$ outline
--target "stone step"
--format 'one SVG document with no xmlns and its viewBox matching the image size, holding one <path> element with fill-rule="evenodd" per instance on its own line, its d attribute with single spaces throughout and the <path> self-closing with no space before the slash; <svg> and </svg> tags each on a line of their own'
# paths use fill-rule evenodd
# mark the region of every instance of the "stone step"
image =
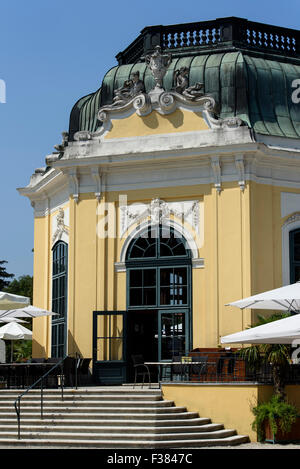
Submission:
<svg viewBox="0 0 300 469">
<path fill-rule="evenodd" d="M 120 409 L 124 407 L 125 408 L 134 407 L 151 409 L 152 408 L 158 409 L 159 408 L 173 408 L 175 402 L 162 400 L 146 401 L 125 400 L 123 401 L 106 401 L 100 400 L 96 401 L 84 400 L 58 400 L 54 401 L 50 400 L 43 400 L 43 404 L 44 408 L 54 406 L 57 408 L 70 406 L 78 408 L 79 407 L 84 407 L 86 408 L 91 407 L 96 408 L 96 407 Z M 33 407 L 38 408 L 41 404 L 41 400 L 21 400 L 21 408 L 29 407 Z M 0 402 L 0 410 L 10 405 L 13 406 L 13 402 L 8 403 L 6 402 Z"/>
<path fill-rule="evenodd" d="M 187 434 L 215 432 L 215 431 L 224 430 L 223 424 L 213 424 L 213 423 L 201 425 L 167 426 L 144 425 L 134 426 L 123 424 L 124 425 L 103 426 L 101 422 L 97 425 L 82 425 L 81 422 L 76 422 L 72 425 L 66 425 L 65 422 L 57 422 L 49 421 L 36 424 L 36 423 L 29 425 L 27 421 L 21 424 L 22 433 L 29 432 L 59 432 L 66 433 L 78 431 L 80 433 L 101 433 L 105 432 L 107 434 L 123 432 L 130 433 L 154 434 L 181 433 L 183 432 Z M 7 431 L 12 432 L 16 432 L 18 427 L 16 422 L 0 426 L 1 435 Z"/>
<path fill-rule="evenodd" d="M 142 428 L 164 428 L 169 430 L 170 427 L 184 427 L 192 429 L 194 427 L 201 426 L 201 428 L 206 425 L 220 425 L 218 424 L 211 424 L 211 420 L 208 418 L 199 418 L 201 417 L 193 418 L 176 418 L 170 419 L 170 415 L 160 419 L 149 416 L 149 419 L 144 419 L 141 415 L 139 419 L 130 418 L 130 420 L 126 414 L 122 420 L 117 413 L 114 419 L 108 419 L 100 418 L 99 420 L 90 418 L 89 419 L 81 418 L 73 419 L 67 416 L 61 418 L 53 415 L 53 418 L 47 418 L 39 419 L 39 415 L 34 418 L 29 418 L 23 415 L 21 421 L 22 427 L 28 425 L 32 426 L 52 425 L 56 426 L 61 425 L 65 426 L 68 425 L 74 426 L 74 425 L 91 427 L 89 426 L 114 427 L 120 427 L 126 426 Z M 0 425 L 5 426 L 15 426 L 17 421 L 16 416 L 11 418 L 0 419 Z"/>
<path fill-rule="evenodd" d="M 107 439 L 97 441 L 88 439 L 84 440 L 70 439 L 59 440 L 43 439 L 23 439 L 19 440 L 16 438 L 4 438 L 0 440 L 0 448 L 26 447 L 45 448 L 49 449 L 72 448 L 80 449 L 84 448 L 95 449 L 116 449 L 120 448 L 125 449 L 152 448 L 185 448 L 192 447 L 197 448 L 213 446 L 233 446 L 249 442 L 248 436 L 234 435 L 228 437 L 222 438 L 179 440 L 167 440 L 167 439 L 158 441 L 152 440 L 145 441 L 137 439 L 132 441 Z"/>
<path fill-rule="evenodd" d="M 52 412 L 57 415 L 68 412 L 73 415 L 75 413 L 97 413 L 103 414 L 108 413 L 113 414 L 117 413 L 126 414 L 137 413 L 152 414 L 154 415 L 162 413 L 169 414 L 174 414 L 186 412 L 186 408 L 180 407 L 173 407 L 169 406 L 161 407 L 142 407 L 138 406 L 134 407 L 125 407 L 83 406 L 72 406 L 74 405 L 66 406 L 60 406 L 62 407 L 44 405 L 43 408 L 44 413 Z M 37 412 L 37 415 L 40 411 L 40 406 L 26 406 L 21 405 L 21 411 L 23 415 L 27 413 Z M 2 408 L 0 411 L 0 418 L 3 413 L 15 413 L 14 407 L 10 408 Z"/>
<path fill-rule="evenodd" d="M 144 420 L 151 419 L 179 419 L 198 418 L 198 413 L 194 412 L 178 411 L 165 413 L 161 412 L 154 413 L 152 408 L 151 413 L 147 414 L 143 408 L 138 414 L 136 408 L 134 413 L 131 408 L 127 410 L 129 411 L 124 413 L 124 408 L 121 412 L 117 412 L 115 408 L 110 412 L 97 412 L 95 411 L 90 413 L 86 412 L 79 412 L 65 413 L 57 412 L 56 408 L 53 412 L 48 412 L 44 408 L 43 418 L 50 418 L 54 419 L 59 418 L 63 419 L 66 418 L 81 419 L 89 418 L 90 419 L 121 419 L 125 418 L 130 419 L 140 419 Z M 41 414 L 39 410 L 34 409 L 35 411 L 22 412 L 22 418 L 35 418 L 39 419 Z M 0 419 L 5 418 L 16 417 L 16 413 L 14 409 L 0 413 Z M 164 410 L 175 410 L 171 408 Z"/>
<path fill-rule="evenodd" d="M 79 389 L 71 388 L 64 388 L 63 393 L 65 395 L 85 396 L 92 395 L 99 396 L 112 395 L 116 396 L 117 395 L 123 396 L 124 395 L 143 395 L 156 396 L 154 395 L 162 396 L 161 390 L 157 389 L 138 389 L 126 388 L 121 391 L 119 387 L 113 388 L 106 387 L 104 388 L 77 388 Z M 12 396 L 15 398 L 24 393 L 27 389 L 0 389 L 0 398 L 6 396 Z M 50 389 L 48 388 L 43 390 L 44 395 L 54 396 L 52 395 L 61 395 L 61 388 Z M 39 396 L 42 390 L 36 388 L 29 391 L 26 395 L 33 395 L 38 394 Z"/>
<path fill-rule="evenodd" d="M 108 401 L 114 402 L 118 401 L 119 402 L 124 402 L 133 401 L 138 402 L 142 401 L 151 402 L 163 401 L 162 396 L 157 394 L 151 395 L 130 394 L 118 395 L 114 396 L 110 394 L 100 396 L 96 394 L 92 395 L 86 395 L 64 394 L 63 398 L 59 395 L 52 395 L 44 394 L 43 397 L 44 401 L 51 402 L 58 402 L 60 401 L 65 402 L 74 401 L 78 402 L 85 401 L 93 402 L 97 401 L 104 402 Z M 21 403 L 25 402 L 32 401 L 40 402 L 40 395 L 32 395 L 28 393 L 21 398 Z M 18 396 L 13 397 L 9 395 L 4 396 L 0 396 L 0 405 L 7 405 L 7 403 L 12 403 L 16 400 Z"/>
<path fill-rule="evenodd" d="M 33 390 L 23 396 L 21 402 L 21 440 L 17 438 L 18 431 L 17 418 L 14 406 L 15 401 L 20 394 L 18 390 L 0 390 L 0 448 L 16 447 L 21 448 L 31 447 L 38 448 L 147 448 L 176 448 L 233 445 L 248 441 L 248 437 L 236 435 L 235 429 L 225 429 L 222 424 L 214 423 L 208 418 L 199 417 L 198 412 L 190 412 L 183 406 L 175 406 L 173 401 L 164 399 L 160 390 L 138 390 L 118 387 L 114 388 L 73 389 L 65 390 L 62 400 L 61 390 L 44 390 L 43 399 L 43 419 L 41 419 L 40 390 Z"/>
<path fill-rule="evenodd" d="M 120 433 L 111 433 L 107 432 L 103 433 L 98 432 L 96 433 L 91 433 L 76 431 L 65 433 L 53 431 L 46 432 L 42 431 L 37 432 L 21 430 L 22 439 L 64 439 L 69 438 L 80 440 L 95 440 L 112 439 L 116 441 L 120 440 L 124 441 L 133 440 L 137 438 L 137 434 L 135 433 L 124 432 Z M 185 432 L 179 433 L 165 433 L 161 434 L 157 433 L 143 434 L 138 434 L 138 439 L 141 441 L 147 441 L 150 439 L 154 441 L 166 440 L 170 441 L 174 440 L 207 439 L 216 439 L 225 438 L 236 435 L 236 431 L 229 429 L 223 429 L 221 430 L 206 432 L 202 432 L 191 434 Z M 16 437 L 17 433 L 9 431 L 0 432 L 0 441 L 4 439 Z"/>
</svg>

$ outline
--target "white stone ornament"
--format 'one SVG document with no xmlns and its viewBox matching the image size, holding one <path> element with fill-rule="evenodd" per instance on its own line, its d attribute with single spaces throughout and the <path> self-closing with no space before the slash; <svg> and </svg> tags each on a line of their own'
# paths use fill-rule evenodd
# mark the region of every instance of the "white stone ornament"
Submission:
<svg viewBox="0 0 300 469">
<path fill-rule="evenodd" d="M 158 44 L 155 48 L 155 52 L 151 55 L 147 55 L 145 58 L 145 62 L 147 66 L 150 70 L 154 78 L 155 82 L 155 88 L 163 88 L 163 79 L 171 62 L 172 58 L 171 54 L 161 54 L 161 48 Z"/>
<path fill-rule="evenodd" d="M 182 224 L 187 223 L 193 228 L 198 235 L 200 232 L 199 201 L 195 200 L 190 201 L 172 202 L 166 202 L 158 198 L 152 200 L 149 204 L 137 203 L 129 205 L 124 205 L 120 206 L 120 237 L 123 238 L 127 231 L 129 229 L 135 224 L 139 224 L 147 220 L 152 225 L 168 225 L 172 215 Z"/>
<path fill-rule="evenodd" d="M 53 235 L 52 240 L 53 244 L 57 241 L 61 240 L 64 234 L 68 236 L 69 236 L 69 228 L 66 226 L 65 221 L 65 213 L 63 209 L 64 208 L 59 208 L 58 215 L 57 213 L 56 220 L 56 229 Z"/>
</svg>

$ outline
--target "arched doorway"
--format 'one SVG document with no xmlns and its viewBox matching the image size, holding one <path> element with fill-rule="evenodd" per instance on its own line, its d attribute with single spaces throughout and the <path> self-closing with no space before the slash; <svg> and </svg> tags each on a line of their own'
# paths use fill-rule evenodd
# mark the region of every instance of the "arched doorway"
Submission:
<svg viewBox="0 0 300 469">
<path fill-rule="evenodd" d="M 166 360 L 171 360 L 173 356 L 183 355 L 189 351 L 191 340 L 191 301 L 192 297 L 191 252 L 184 237 L 171 226 L 156 226 L 150 225 L 135 238 L 131 242 L 128 248 L 126 258 L 127 284 L 127 306 L 128 358 L 135 354 L 142 354 L 147 361 Z"/>
<path fill-rule="evenodd" d="M 94 311 L 93 328 L 93 376 L 96 384 L 120 384 L 126 381 L 131 381 L 133 369 L 131 355 L 142 354 L 146 361 L 171 360 L 173 356 L 188 353 L 191 343 L 192 305 L 192 253 L 184 236 L 172 226 L 150 225 L 131 238 L 126 251 L 126 289 L 127 307 L 126 311 Z"/>
</svg>

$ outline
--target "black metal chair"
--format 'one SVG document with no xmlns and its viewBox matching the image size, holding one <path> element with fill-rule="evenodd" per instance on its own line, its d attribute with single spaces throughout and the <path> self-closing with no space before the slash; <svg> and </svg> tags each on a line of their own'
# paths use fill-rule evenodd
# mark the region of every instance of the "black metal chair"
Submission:
<svg viewBox="0 0 300 469">
<path fill-rule="evenodd" d="M 226 357 L 223 355 L 221 355 L 218 359 L 216 363 L 216 373 L 217 379 L 222 381 L 224 367 L 225 359 Z"/>
<path fill-rule="evenodd" d="M 77 359 L 73 357 L 67 356 L 69 357 L 66 357 L 63 363 L 63 375 L 62 379 L 64 380 L 64 385 L 66 386 L 73 387 L 75 384 L 76 369 L 78 362 L 79 359 Z M 55 372 L 59 373 L 59 370 Z M 77 367 L 77 371 L 78 373 L 78 369 Z"/>
<path fill-rule="evenodd" d="M 134 388 L 137 383 L 137 378 L 141 375 L 143 379 L 142 386 L 143 387 L 145 383 L 145 377 L 148 376 L 148 378 L 149 388 L 151 385 L 151 379 L 149 367 L 144 363 L 144 359 L 143 355 L 133 355 L 131 356 L 133 363 L 133 365 L 135 373 L 134 382 Z"/>
<path fill-rule="evenodd" d="M 61 375 L 61 371 L 60 367 L 56 367 L 47 377 L 46 384 L 46 386 L 51 387 L 58 387 L 59 383 L 59 375 L 61 380 L 62 379 Z M 61 358 L 53 358 L 51 357 L 46 360 L 46 363 L 53 366 L 61 361 Z M 44 373 L 46 373 L 47 369 L 45 367 Z"/>
<path fill-rule="evenodd" d="M 181 381 L 184 375 L 185 369 L 184 363 L 181 362 L 181 356 L 176 355 L 172 357 L 171 372 L 171 380 L 179 380 Z"/>
<path fill-rule="evenodd" d="M 199 363 L 191 365 L 191 373 L 198 376 L 199 382 L 202 375 L 203 376 L 207 374 L 207 368 L 208 356 L 194 355 L 192 357 L 192 362 L 199 362 Z"/>
<path fill-rule="evenodd" d="M 41 377 L 47 370 L 43 364 L 46 363 L 47 359 L 45 358 L 32 358 L 31 363 L 35 364 L 31 367 L 29 363 L 28 370 L 28 385 L 31 385 Z"/>
<path fill-rule="evenodd" d="M 8 379 L 9 373 L 8 367 L 4 366 L 3 365 L 2 367 L 0 363 L 0 382 L 1 387 L 9 387 L 9 383 L 10 384 Z"/>
<path fill-rule="evenodd" d="M 90 358 L 82 358 L 84 359 L 80 359 L 80 363 L 78 369 L 78 384 L 88 384 L 89 382 L 89 366 L 92 359 Z"/>
<path fill-rule="evenodd" d="M 227 368 L 227 374 L 232 376 L 233 381 L 235 378 L 235 371 L 236 355 L 232 354 L 227 354 L 228 361 Z"/>
</svg>

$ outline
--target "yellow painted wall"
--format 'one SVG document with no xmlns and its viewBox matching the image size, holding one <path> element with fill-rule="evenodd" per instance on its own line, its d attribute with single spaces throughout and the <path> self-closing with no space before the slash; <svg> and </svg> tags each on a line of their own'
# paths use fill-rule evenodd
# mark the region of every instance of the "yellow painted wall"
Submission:
<svg viewBox="0 0 300 469">
<path fill-rule="evenodd" d="M 155 189 L 132 190 L 127 192 L 128 203 L 150 203 L 152 199 L 159 198 L 167 202 L 183 200 L 198 200 L 203 201 L 204 243 L 199 242 L 198 258 L 204 258 L 204 268 L 193 269 L 193 347 L 216 347 L 220 342 L 220 337 L 243 329 L 251 324 L 251 312 L 224 306 L 229 302 L 281 285 L 281 227 L 284 221 L 280 216 L 280 194 L 287 189 L 250 182 L 242 192 L 237 182 L 223 184 L 219 194 L 213 185 L 180 186 Z M 94 194 L 81 194 L 77 204 L 72 198 L 69 203 L 70 223 L 68 293 L 68 340 L 69 354 L 77 351 L 90 358 L 92 353 L 92 311 L 97 310 L 126 310 L 126 272 L 116 272 L 114 263 L 120 261 L 120 253 L 125 239 L 113 238 L 100 238 L 99 227 L 106 215 L 104 207 L 105 201 L 112 210 L 118 207 L 120 192 L 106 192 L 99 205 Z M 51 290 L 52 240 L 51 225 L 56 213 L 35 219 L 34 270 L 34 304 L 51 309 Z M 34 321 L 34 355 L 50 354 L 51 335 L 50 318 L 43 318 Z M 117 209 L 116 234 L 119 224 Z"/>
<path fill-rule="evenodd" d="M 206 417 L 211 419 L 213 423 L 223 424 L 226 429 L 235 429 L 239 435 L 248 435 L 251 441 L 257 441 L 257 434 L 251 428 L 254 417 L 251 411 L 251 407 L 267 400 L 272 396 L 272 386 L 244 385 L 232 385 L 228 384 L 210 385 L 162 385 L 163 395 L 165 399 L 173 400 L 177 406 L 186 406 L 189 411 L 198 412 L 201 417 Z M 293 403 L 300 411 L 300 391 L 299 386 L 291 385 L 286 387 L 287 398 L 289 402 Z"/>
<path fill-rule="evenodd" d="M 201 112 L 195 112 L 183 111 L 178 109 L 169 115 L 162 115 L 155 111 L 152 111 L 148 116 L 139 116 L 135 113 L 125 119 L 112 119 L 112 129 L 106 134 L 105 138 L 117 138 L 141 136 L 145 135 L 164 134 L 178 132 L 184 132 L 197 130 L 208 130 L 209 128 L 203 117 Z"/>
<path fill-rule="evenodd" d="M 33 303 L 35 306 L 48 309 L 49 303 L 49 276 L 50 278 L 49 267 L 50 223 L 50 216 L 45 217 L 39 217 L 34 219 L 34 247 L 33 286 Z M 33 329 L 32 352 L 32 357 L 42 357 L 46 356 L 49 343 L 49 330 L 47 326 L 49 319 L 45 317 L 33 319 Z"/>
</svg>

